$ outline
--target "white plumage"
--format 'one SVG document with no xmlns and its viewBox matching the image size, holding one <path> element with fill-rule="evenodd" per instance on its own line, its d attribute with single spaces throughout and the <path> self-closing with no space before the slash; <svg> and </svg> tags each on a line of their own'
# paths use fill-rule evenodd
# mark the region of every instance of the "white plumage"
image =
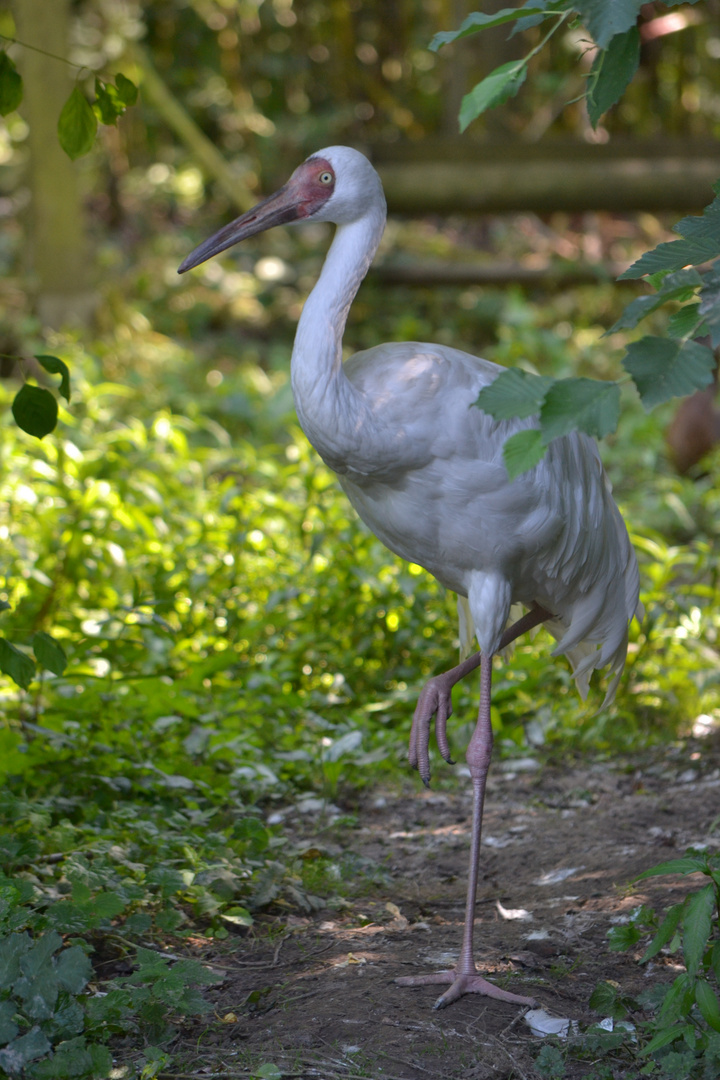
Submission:
<svg viewBox="0 0 720 1080">
<path fill-rule="evenodd" d="M 460 597 L 461 629 L 468 612 L 484 658 L 480 716 L 467 756 L 474 785 L 474 826 L 465 932 L 459 965 L 452 972 L 408 980 L 413 984 L 442 980 L 453 985 L 436 1003 L 443 1006 L 469 990 L 524 1003 L 529 1000 L 501 991 L 477 975 L 472 957 L 472 928 L 483 797 L 492 740 L 489 718 L 490 658 L 515 632 L 506 630 L 512 604 L 520 603 L 530 610 L 517 632 L 543 620 L 559 642 L 554 652 L 568 655 L 583 697 L 594 669 L 610 667 L 610 699 L 626 662 L 629 621 L 638 610 L 638 565 L 593 440 L 579 432 L 554 440 L 536 468 L 509 482 L 501 451 L 509 435 L 536 424 L 534 420 L 497 421 L 474 406 L 478 393 L 502 371 L 497 365 L 450 347 L 412 342 L 383 344 L 342 361 L 342 338 L 349 307 L 377 249 L 385 225 L 385 201 L 379 177 L 363 154 L 346 147 L 329 147 L 308 158 L 280 191 L 200 245 L 181 265 L 181 273 L 244 238 L 278 224 L 309 219 L 336 223 L 337 229 L 320 276 L 303 309 L 293 349 L 291 375 L 298 417 L 307 437 L 337 477 L 359 515 L 390 550 L 423 567 Z M 427 744 L 433 714 L 441 753 L 449 757 L 445 732 L 452 685 L 480 661 L 474 659 L 431 681 L 421 697 L 413 724 L 411 759 L 428 781 Z"/>
</svg>

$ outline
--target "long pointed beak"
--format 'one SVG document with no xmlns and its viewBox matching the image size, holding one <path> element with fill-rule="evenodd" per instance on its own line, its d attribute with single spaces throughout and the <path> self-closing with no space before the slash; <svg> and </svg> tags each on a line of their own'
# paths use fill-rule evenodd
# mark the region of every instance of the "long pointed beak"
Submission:
<svg viewBox="0 0 720 1080">
<path fill-rule="evenodd" d="M 236 219 L 199 245 L 187 256 L 178 269 L 178 273 L 181 274 L 203 263 L 213 256 L 241 241 L 275 226 L 292 222 L 303 216 L 303 211 L 296 195 L 289 190 L 289 184 L 284 187 L 258 204 L 251 210 Z"/>
</svg>

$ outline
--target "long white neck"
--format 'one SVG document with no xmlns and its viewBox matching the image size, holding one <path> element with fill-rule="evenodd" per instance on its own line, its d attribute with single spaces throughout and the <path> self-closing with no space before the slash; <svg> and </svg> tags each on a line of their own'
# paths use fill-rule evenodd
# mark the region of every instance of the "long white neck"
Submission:
<svg viewBox="0 0 720 1080">
<path fill-rule="evenodd" d="M 309 440 L 327 463 L 341 472 L 357 436 L 359 414 L 365 413 L 362 397 L 353 387 L 344 372 L 342 362 L 342 339 L 350 306 L 377 250 L 385 226 L 385 207 L 379 204 L 355 222 L 338 226 L 319 278 L 304 306 L 298 325 L 292 354 L 291 381 L 298 418 Z"/>
</svg>

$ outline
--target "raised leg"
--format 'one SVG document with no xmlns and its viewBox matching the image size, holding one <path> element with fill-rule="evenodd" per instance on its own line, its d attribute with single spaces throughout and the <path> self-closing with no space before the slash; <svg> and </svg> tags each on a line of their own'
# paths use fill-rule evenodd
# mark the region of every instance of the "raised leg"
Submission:
<svg viewBox="0 0 720 1080">
<path fill-rule="evenodd" d="M 408 755 L 410 765 L 418 770 L 425 786 L 429 786 L 430 776 L 429 745 L 431 724 L 434 718 L 436 739 L 440 753 L 447 762 L 452 764 L 447 734 L 447 720 L 452 714 L 452 690 L 455 685 L 479 666 L 481 662 L 481 653 L 477 652 L 455 667 L 428 680 L 420 694 L 412 722 Z M 538 605 L 534 605 L 531 609 L 504 632 L 499 648 L 504 648 L 519 636 L 551 617 L 550 613 Z"/>
</svg>

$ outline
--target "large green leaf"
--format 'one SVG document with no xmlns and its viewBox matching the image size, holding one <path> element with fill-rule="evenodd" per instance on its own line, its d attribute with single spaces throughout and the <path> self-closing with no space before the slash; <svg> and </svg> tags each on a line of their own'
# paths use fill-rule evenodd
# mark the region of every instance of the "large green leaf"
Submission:
<svg viewBox="0 0 720 1080">
<path fill-rule="evenodd" d="M 26 976 L 33 977 L 47 970 L 51 957 L 62 945 L 62 938 L 56 932 L 52 931 L 37 938 L 32 947 L 22 959 L 21 964 L 21 969 Z"/>
<path fill-rule="evenodd" d="M 22 1074 L 25 1068 L 29 1063 L 46 1054 L 51 1050 L 51 1045 L 39 1026 L 34 1026 L 24 1035 L 14 1040 L 0 1051 L 0 1070 L 4 1069 L 8 1073 L 12 1075 Z"/>
<path fill-rule="evenodd" d="M 61 111 L 58 122 L 58 138 L 62 148 L 73 161 L 77 158 L 89 152 L 94 142 L 97 131 L 97 120 L 93 110 L 79 86 L 75 86 Z"/>
<path fill-rule="evenodd" d="M 20 428 L 28 434 L 41 439 L 53 431 L 57 424 L 58 412 L 58 406 L 55 397 L 49 390 L 26 383 L 20 389 L 15 396 L 12 405 L 13 417 Z"/>
<path fill-rule="evenodd" d="M 62 950 L 58 957 L 56 969 L 57 977 L 61 986 L 70 993 L 77 994 L 86 986 L 92 976 L 93 971 L 91 962 L 81 946 L 72 946 Z"/>
<path fill-rule="evenodd" d="M 547 443 L 553 439 L 577 429 L 599 438 L 603 437 L 616 429 L 619 416 L 620 392 L 617 383 L 584 378 L 570 378 L 555 381 L 547 393 L 540 414 L 544 441 Z"/>
<path fill-rule="evenodd" d="M 500 66 L 478 84 L 462 99 L 459 118 L 461 132 L 484 111 L 501 104 L 517 93 L 528 75 L 526 62 L 521 61 L 511 61 Z"/>
<path fill-rule="evenodd" d="M 685 396 L 710 384 L 713 379 L 715 360 L 712 350 L 693 341 L 682 342 L 675 339 L 646 336 L 628 346 L 623 364 L 634 380 L 646 411 L 676 396 Z"/>
<path fill-rule="evenodd" d="M 587 97 L 587 109 L 591 124 L 595 129 L 603 114 L 618 101 L 634 76 L 639 63 L 640 51 L 640 38 L 638 29 L 634 25 L 624 33 L 617 34 L 611 39 L 607 48 L 598 50 L 591 69 Z"/>
<path fill-rule="evenodd" d="M 518 369 L 511 368 L 502 372 L 491 384 L 480 391 L 475 405 L 496 419 L 526 418 L 539 412 L 548 389 L 554 381 L 551 377 L 534 375 Z"/>
<path fill-rule="evenodd" d="M 39 631 L 34 634 L 32 646 L 37 663 L 43 668 L 58 676 L 62 675 L 67 664 L 67 658 L 61 646 L 47 633 Z"/>
<path fill-rule="evenodd" d="M 54 970 L 48 965 L 46 969 L 20 979 L 15 983 L 14 990 L 15 994 L 22 999 L 24 1012 L 33 1019 L 42 1020 L 50 1019 L 54 1013 L 59 991 L 59 984 Z"/>
<path fill-rule="evenodd" d="M 529 3 L 519 8 L 504 8 L 492 14 L 486 14 L 479 12 L 474 12 L 467 16 L 457 30 L 436 33 L 429 45 L 429 50 L 436 51 L 446 44 L 488 28 L 501 25 L 528 16 L 545 15 L 545 5 Z"/>
<path fill-rule="evenodd" d="M 18 72 L 14 63 L 4 50 L 0 54 L 0 115 L 4 116 L 18 108 L 22 100 L 23 92 L 22 79 Z"/>
<path fill-rule="evenodd" d="M 683 953 L 688 973 L 692 976 L 696 974 L 703 957 L 710 935 L 712 918 L 715 906 L 714 885 L 710 883 L 702 889 L 692 895 L 687 902 L 683 918 Z"/>
<path fill-rule="evenodd" d="M 635 25 L 644 0 L 573 0 L 573 6 L 598 46 L 602 49 L 607 47 L 612 38 L 625 32 Z"/>
<path fill-rule="evenodd" d="M 707 858 L 699 856 L 686 855 L 682 857 L 666 861 L 656 865 L 642 872 L 635 880 L 643 880 L 655 876 L 661 876 L 669 874 L 684 874 L 707 871 Z"/>
<path fill-rule="evenodd" d="M 7 675 L 21 688 L 27 690 L 35 674 L 35 664 L 32 659 L 4 638 L 0 638 L 0 671 Z"/>
</svg>

